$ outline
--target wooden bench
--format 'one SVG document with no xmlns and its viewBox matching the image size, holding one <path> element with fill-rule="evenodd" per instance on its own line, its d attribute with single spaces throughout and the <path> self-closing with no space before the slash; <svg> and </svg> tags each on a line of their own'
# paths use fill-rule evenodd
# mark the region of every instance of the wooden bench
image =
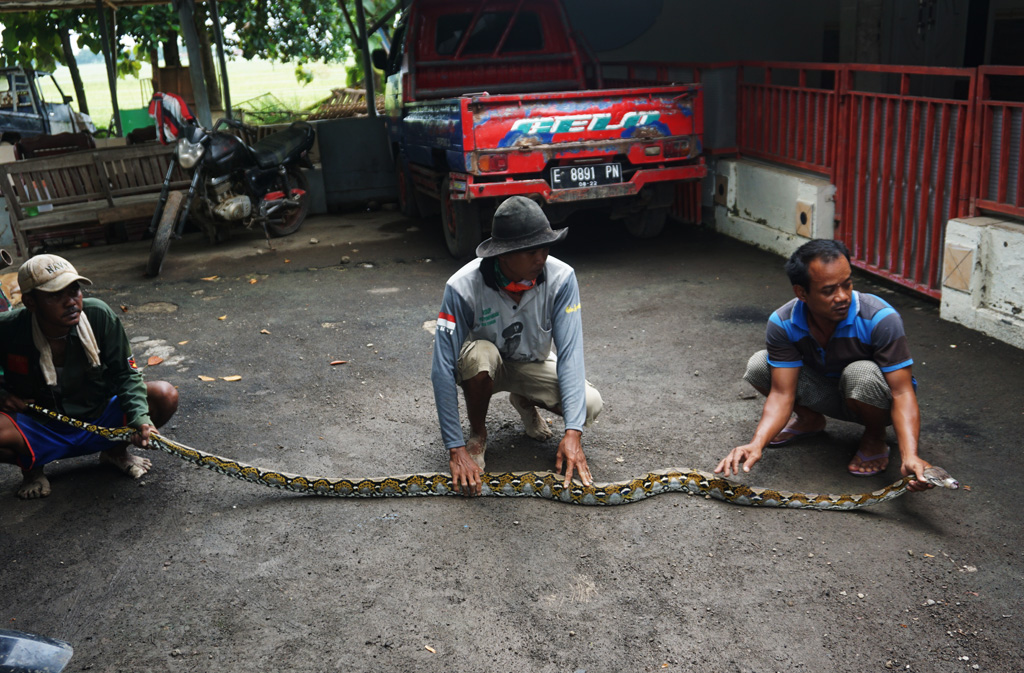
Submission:
<svg viewBox="0 0 1024 673">
<path fill-rule="evenodd" d="M 31 244 L 52 238 L 82 235 L 91 229 L 104 228 L 113 223 L 151 217 L 155 209 L 166 173 L 173 156 L 174 147 L 154 144 L 102 148 L 49 157 L 21 160 L 0 165 L 0 187 L 5 197 L 16 242 L 22 257 L 32 253 Z M 172 189 L 188 188 L 189 176 L 176 165 L 171 184 Z"/>
</svg>

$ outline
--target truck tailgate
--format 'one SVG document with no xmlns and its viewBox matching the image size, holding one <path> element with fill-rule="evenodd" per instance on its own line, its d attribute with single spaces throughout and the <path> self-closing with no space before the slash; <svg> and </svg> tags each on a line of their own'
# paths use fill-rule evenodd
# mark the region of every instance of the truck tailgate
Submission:
<svg viewBox="0 0 1024 673">
<path fill-rule="evenodd" d="M 575 154 L 590 149 L 599 154 L 620 153 L 623 143 L 635 145 L 640 141 L 671 137 L 700 135 L 703 131 L 701 88 L 695 84 L 682 86 L 580 91 L 510 96 L 467 96 L 462 98 L 462 127 L 472 131 L 464 136 L 466 152 L 503 149 L 540 150 L 550 158 L 564 149 Z M 692 147 L 694 156 L 700 152 L 700 147 Z"/>
</svg>

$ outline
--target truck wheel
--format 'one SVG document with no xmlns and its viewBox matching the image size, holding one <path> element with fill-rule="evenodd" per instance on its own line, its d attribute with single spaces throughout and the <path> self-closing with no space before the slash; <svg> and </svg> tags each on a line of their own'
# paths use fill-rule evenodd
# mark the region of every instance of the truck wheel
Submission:
<svg viewBox="0 0 1024 673">
<path fill-rule="evenodd" d="M 449 183 L 449 178 L 445 177 L 442 184 L 441 195 L 441 207 L 442 225 L 448 250 L 455 259 L 464 259 L 473 256 L 477 247 L 481 241 L 481 231 L 479 205 L 471 201 L 454 200 L 450 198 Z"/>
<path fill-rule="evenodd" d="M 395 157 L 395 163 L 396 181 L 397 185 L 399 209 L 402 214 L 408 218 L 417 219 L 422 215 L 419 208 L 417 196 L 414 184 L 412 180 L 411 173 L 406 162 L 400 157 Z"/>
<path fill-rule="evenodd" d="M 638 213 L 630 215 L 625 218 L 626 230 L 634 237 L 643 239 L 656 237 L 663 231 L 669 211 L 669 207 L 658 207 L 654 208 L 647 208 Z"/>
<path fill-rule="evenodd" d="M 179 190 L 169 193 L 152 242 L 150 254 L 146 267 L 145 276 L 152 278 L 158 276 L 161 271 L 163 262 L 168 251 L 183 197 Z"/>
</svg>

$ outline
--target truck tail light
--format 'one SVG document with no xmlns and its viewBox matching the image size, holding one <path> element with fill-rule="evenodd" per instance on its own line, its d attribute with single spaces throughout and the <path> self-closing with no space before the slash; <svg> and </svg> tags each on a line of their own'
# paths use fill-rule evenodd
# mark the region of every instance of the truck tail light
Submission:
<svg viewBox="0 0 1024 673">
<path fill-rule="evenodd" d="M 683 138 L 670 141 L 665 144 L 665 158 L 672 158 L 685 157 L 689 156 L 690 146 L 690 142 L 688 138 Z"/>
<path fill-rule="evenodd" d="M 499 172 L 508 170 L 508 159 L 506 154 L 481 154 L 478 160 L 478 167 L 481 172 Z"/>
</svg>

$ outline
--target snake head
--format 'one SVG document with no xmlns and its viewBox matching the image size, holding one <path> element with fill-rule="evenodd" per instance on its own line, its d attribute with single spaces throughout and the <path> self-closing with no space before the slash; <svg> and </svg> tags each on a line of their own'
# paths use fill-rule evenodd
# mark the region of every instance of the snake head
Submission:
<svg viewBox="0 0 1024 673">
<path fill-rule="evenodd" d="M 943 468 L 936 466 L 931 466 L 922 471 L 926 481 L 934 486 L 947 488 L 954 490 L 959 489 L 959 482 L 954 478 Z"/>
</svg>

